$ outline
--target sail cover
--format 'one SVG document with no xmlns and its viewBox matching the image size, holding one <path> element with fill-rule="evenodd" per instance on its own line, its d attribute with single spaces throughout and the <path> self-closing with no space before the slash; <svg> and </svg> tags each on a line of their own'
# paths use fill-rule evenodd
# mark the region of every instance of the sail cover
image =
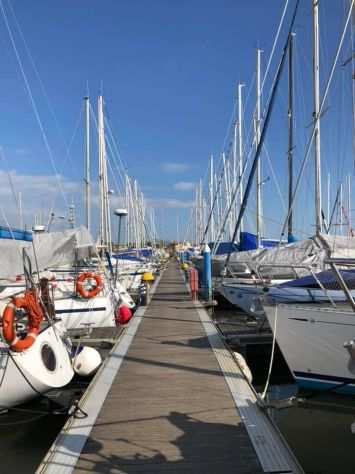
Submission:
<svg viewBox="0 0 355 474">
<path fill-rule="evenodd" d="M 23 273 L 22 249 L 25 248 L 28 255 L 31 261 L 33 271 L 36 271 L 36 265 L 33 247 L 35 248 L 38 265 L 40 272 L 49 268 L 69 265 L 73 265 L 76 259 L 81 260 L 88 257 L 94 253 L 94 245 L 92 237 L 86 228 L 82 226 L 75 229 L 71 229 L 61 232 L 38 233 L 33 234 L 33 245 L 31 242 L 15 240 L 0 240 L 0 253 L 1 257 L 0 274 L 0 279 L 7 279 Z"/>
<path fill-rule="evenodd" d="M 355 237 L 321 234 L 305 240 L 277 247 L 244 252 L 236 252 L 231 255 L 229 263 L 229 268 L 234 272 L 241 272 L 247 269 L 252 272 L 258 273 L 264 277 L 275 278 L 294 278 L 295 274 L 292 269 L 292 266 L 311 266 L 314 268 L 322 269 L 324 266 L 323 262 L 325 258 L 332 257 L 341 258 L 355 258 Z M 216 265 L 219 258 L 219 271 L 222 271 L 225 255 L 224 258 L 218 257 L 212 257 Z M 308 274 L 309 270 L 300 268 L 296 271 L 299 276 Z"/>
</svg>

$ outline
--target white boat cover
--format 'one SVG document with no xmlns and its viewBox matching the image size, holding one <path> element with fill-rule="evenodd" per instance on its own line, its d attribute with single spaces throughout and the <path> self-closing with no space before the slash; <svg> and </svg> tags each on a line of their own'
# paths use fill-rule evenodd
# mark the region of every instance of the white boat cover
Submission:
<svg viewBox="0 0 355 474">
<path fill-rule="evenodd" d="M 93 254 L 94 248 L 93 240 L 87 229 L 83 226 L 75 229 L 70 229 L 62 232 L 36 233 L 33 236 L 33 242 L 4 239 L 0 239 L 0 253 L 1 257 L 0 274 L 0 279 L 5 279 L 13 277 L 24 272 L 22 256 L 22 249 L 25 248 L 32 264 L 32 270 L 36 272 L 36 265 L 33 248 L 34 246 L 36 254 L 39 270 L 42 271 L 49 268 L 74 264 L 76 258 L 80 260 Z"/>
<path fill-rule="evenodd" d="M 355 237 L 349 236 L 338 236 L 323 234 L 321 234 L 319 239 L 323 241 L 325 247 L 327 248 L 329 252 L 328 256 L 335 258 L 355 258 Z"/>
<path fill-rule="evenodd" d="M 322 234 L 305 240 L 296 242 L 278 247 L 259 249 L 243 252 L 235 252 L 230 256 L 229 267 L 233 272 L 243 272 L 247 270 L 272 278 L 287 278 L 288 276 L 295 277 L 290 267 L 297 265 L 311 266 L 315 268 L 323 269 L 323 260 L 328 257 L 347 258 L 355 258 L 355 237 L 343 236 L 338 236 Z M 213 266 L 221 272 L 223 268 L 226 256 L 213 256 Z M 290 265 L 289 269 L 273 267 L 273 268 L 262 267 L 262 265 Z M 298 269 L 296 274 L 301 275 L 310 273 L 306 270 Z"/>
</svg>

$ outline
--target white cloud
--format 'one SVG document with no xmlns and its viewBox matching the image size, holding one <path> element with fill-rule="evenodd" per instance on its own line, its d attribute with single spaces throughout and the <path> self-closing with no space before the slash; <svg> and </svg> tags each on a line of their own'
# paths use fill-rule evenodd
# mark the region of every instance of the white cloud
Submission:
<svg viewBox="0 0 355 474">
<path fill-rule="evenodd" d="M 42 215 L 41 219 L 46 224 L 50 212 L 53 211 L 58 215 L 65 215 L 67 211 L 60 187 L 70 203 L 72 197 L 76 203 L 81 195 L 83 188 L 82 183 L 69 180 L 62 176 L 48 175 L 21 175 L 14 171 L 6 172 L 0 169 L 0 224 L 4 224 L 7 220 L 11 225 L 19 226 L 19 211 L 18 207 L 19 193 L 21 193 L 21 200 L 22 214 L 26 225 L 33 225 L 36 216 Z M 11 189 L 12 185 L 14 192 Z"/>
<path fill-rule="evenodd" d="M 81 184 L 77 182 L 71 181 L 59 175 L 19 175 L 14 171 L 6 172 L 0 169 L 0 195 L 3 196 L 11 195 L 10 180 L 12 182 L 16 192 L 21 191 L 22 195 L 23 196 L 30 192 L 35 197 L 45 197 L 50 198 L 59 193 L 61 188 L 64 192 L 75 193 L 81 190 Z"/>
<path fill-rule="evenodd" d="M 161 165 L 163 171 L 167 173 L 182 173 L 190 169 L 190 165 L 185 163 L 167 162 Z"/>
<path fill-rule="evenodd" d="M 195 187 L 195 183 L 191 182 L 188 182 L 182 181 L 174 184 L 174 189 L 178 191 L 190 191 L 194 189 Z"/>
</svg>

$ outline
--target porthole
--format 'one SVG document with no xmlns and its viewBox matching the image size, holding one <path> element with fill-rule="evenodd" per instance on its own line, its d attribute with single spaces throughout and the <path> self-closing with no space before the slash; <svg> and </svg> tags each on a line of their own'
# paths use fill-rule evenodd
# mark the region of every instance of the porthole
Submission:
<svg viewBox="0 0 355 474">
<path fill-rule="evenodd" d="M 41 352 L 42 361 L 47 370 L 53 372 L 55 371 L 57 363 L 55 354 L 53 350 L 48 344 L 44 344 L 42 347 Z"/>
</svg>

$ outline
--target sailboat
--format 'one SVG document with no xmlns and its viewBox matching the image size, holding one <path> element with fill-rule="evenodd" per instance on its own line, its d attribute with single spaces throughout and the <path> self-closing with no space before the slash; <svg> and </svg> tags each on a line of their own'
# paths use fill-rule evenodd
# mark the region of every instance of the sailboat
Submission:
<svg viewBox="0 0 355 474">
<path fill-rule="evenodd" d="M 6 342 L 0 341 L 0 375 L 1 379 L 0 390 L 0 410 L 5 410 L 12 407 L 26 402 L 53 389 L 61 388 L 65 386 L 70 382 L 74 375 L 69 342 L 67 338 L 66 332 L 61 322 L 57 321 L 52 324 L 41 328 L 34 345 L 26 350 L 22 352 L 13 351 Z"/>
<path fill-rule="evenodd" d="M 351 394 L 355 394 L 355 350 L 354 338 L 355 324 L 355 305 L 353 297 L 353 293 L 347 284 L 339 266 L 354 265 L 355 260 L 344 258 L 339 259 L 331 258 L 324 261 L 330 266 L 337 280 L 347 299 L 346 303 L 335 302 L 330 299 L 328 303 L 316 301 L 312 304 L 297 302 L 284 304 L 265 297 L 263 304 L 266 315 L 281 350 L 298 384 L 302 387 L 318 390 L 332 390 Z M 313 0 L 314 38 L 314 50 L 315 130 L 316 196 L 316 224 L 317 234 L 320 235 L 322 228 L 320 198 L 319 118 L 322 109 L 319 104 L 318 29 L 318 1 Z M 354 1 L 352 1 L 343 31 L 345 32 L 350 19 Z M 343 34 L 339 44 L 335 64 L 342 44 Z M 353 246 L 353 236 L 347 239 Z"/>
<path fill-rule="evenodd" d="M 27 401 L 54 388 L 61 388 L 68 384 L 74 375 L 71 353 L 71 345 L 62 322 L 56 319 L 50 310 L 50 299 L 45 297 L 49 295 L 48 290 L 45 294 L 44 287 L 40 291 L 34 281 L 31 269 L 31 261 L 25 250 L 22 250 L 26 281 L 26 289 L 15 296 L 1 301 L 2 310 L 2 337 L 0 343 L 0 409 L 5 410 L 19 404 Z M 19 241 L 14 240 L 11 244 L 13 250 L 11 260 L 14 261 L 18 260 Z M 28 321 L 24 326 L 24 319 Z M 17 259 L 13 258 L 17 253 Z M 6 271 L 10 271 L 9 266 Z"/>
</svg>

